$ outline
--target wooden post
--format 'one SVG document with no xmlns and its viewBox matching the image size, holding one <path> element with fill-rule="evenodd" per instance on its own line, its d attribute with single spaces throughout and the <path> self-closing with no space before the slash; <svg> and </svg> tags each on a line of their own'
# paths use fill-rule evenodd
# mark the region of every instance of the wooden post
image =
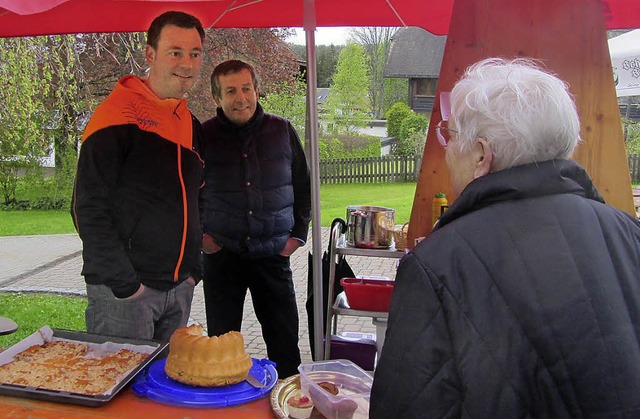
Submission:
<svg viewBox="0 0 640 419">
<path fill-rule="evenodd" d="M 540 61 L 549 70 L 568 83 L 575 100 L 581 120 L 581 142 L 573 158 L 585 168 L 607 203 L 635 216 L 628 164 L 606 35 L 601 0 L 455 0 L 450 28 L 447 39 L 434 108 L 431 119 L 409 226 L 409 246 L 413 246 L 415 237 L 427 236 L 431 230 L 431 203 L 435 193 L 445 192 L 451 204 L 455 198 L 451 189 L 449 175 L 444 159 L 444 150 L 436 139 L 435 126 L 440 121 L 439 92 L 450 90 L 470 64 L 487 57 L 530 57 Z"/>
</svg>

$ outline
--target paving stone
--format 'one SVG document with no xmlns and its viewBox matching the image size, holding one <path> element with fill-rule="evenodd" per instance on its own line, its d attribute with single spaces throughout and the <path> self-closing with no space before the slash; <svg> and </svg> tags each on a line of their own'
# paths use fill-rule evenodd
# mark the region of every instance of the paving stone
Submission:
<svg viewBox="0 0 640 419">
<path fill-rule="evenodd" d="M 0 237 L 0 291 L 43 292 L 56 292 L 86 295 L 84 280 L 80 274 L 82 266 L 81 241 L 76 234 Z M 306 308 L 305 309 L 308 271 L 308 255 L 312 246 L 312 241 L 310 236 L 308 242 L 292 255 L 291 262 L 300 322 L 299 345 L 303 362 L 311 362 L 311 357 Z M 266 347 L 262 338 L 260 325 L 255 316 L 249 292 L 245 304 L 245 312 L 242 329 L 250 356 L 258 358 L 266 358 Z M 383 276 L 394 278 L 398 260 L 386 258 L 373 258 L 348 255 L 346 259 L 357 275 Z M 372 322 L 371 318 L 339 316 L 337 334 L 345 332 L 375 333 L 376 329 Z M 195 289 L 190 322 L 202 324 L 206 329 L 206 317 L 202 284 L 198 284 Z M 323 252 L 328 244 L 329 228 L 321 228 Z"/>
</svg>

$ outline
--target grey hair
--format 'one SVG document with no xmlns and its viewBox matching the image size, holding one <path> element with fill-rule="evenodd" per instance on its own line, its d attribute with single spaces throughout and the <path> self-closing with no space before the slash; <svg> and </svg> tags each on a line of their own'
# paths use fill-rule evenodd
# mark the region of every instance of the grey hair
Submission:
<svg viewBox="0 0 640 419">
<path fill-rule="evenodd" d="M 451 94 L 451 118 L 458 133 L 458 147 L 462 150 L 468 150 L 474 145 L 478 137 L 485 139 L 491 147 L 493 154 L 492 172 L 518 165 L 554 159 L 569 159 L 580 140 L 580 123 L 575 104 L 568 90 L 568 85 L 554 75 L 544 71 L 530 59 L 510 59 L 490 58 L 478 62 L 469 67 L 454 87 Z"/>
</svg>

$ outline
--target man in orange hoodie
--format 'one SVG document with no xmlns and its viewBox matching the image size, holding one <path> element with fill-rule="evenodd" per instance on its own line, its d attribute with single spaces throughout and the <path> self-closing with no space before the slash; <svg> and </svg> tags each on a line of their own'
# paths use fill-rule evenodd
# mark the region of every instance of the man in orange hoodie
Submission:
<svg viewBox="0 0 640 419">
<path fill-rule="evenodd" d="M 83 134 L 72 204 L 72 214 L 77 231 L 83 242 L 83 273 L 87 286 L 88 306 L 86 312 L 87 332 L 99 334 L 162 340 L 167 341 L 175 330 L 187 324 L 195 285 L 201 274 L 200 250 L 201 234 L 197 201 L 202 179 L 202 162 L 199 156 L 200 124 L 188 109 L 184 95 L 194 84 L 201 68 L 204 31 L 198 19 L 183 12 L 166 12 L 152 21 L 147 37 L 146 58 L 149 68 L 148 78 L 124 75 L 106 100 L 97 107 Z"/>
</svg>

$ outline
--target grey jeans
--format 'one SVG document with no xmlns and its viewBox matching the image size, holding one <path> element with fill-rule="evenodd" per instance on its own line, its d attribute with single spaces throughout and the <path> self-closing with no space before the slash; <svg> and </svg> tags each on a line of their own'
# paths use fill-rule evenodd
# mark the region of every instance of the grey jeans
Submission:
<svg viewBox="0 0 640 419">
<path fill-rule="evenodd" d="M 106 285 L 100 285 L 86 284 L 88 304 L 85 314 L 87 333 L 144 339 L 153 339 L 163 341 L 168 341 L 171 335 L 177 328 L 186 326 L 189 318 L 194 291 L 194 286 L 184 280 L 180 285 L 169 291 L 162 291 L 146 287 L 141 295 L 133 300 L 117 299 Z"/>
</svg>

